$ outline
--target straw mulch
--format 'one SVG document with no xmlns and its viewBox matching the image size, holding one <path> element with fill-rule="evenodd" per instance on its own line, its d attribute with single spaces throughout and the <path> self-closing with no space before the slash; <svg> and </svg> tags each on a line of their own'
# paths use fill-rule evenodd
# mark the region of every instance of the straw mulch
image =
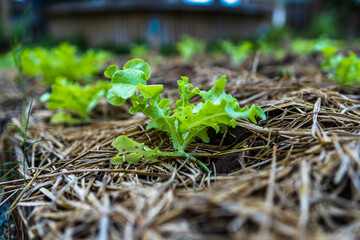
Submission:
<svg viewBox="0 0 360 240">
<path fill-rule="evenodd" d="M 345 89 L 346 95 L 318 74 L 314 73 L 298 78 L 293 77 L 271 79 L 246 72 L 242 74 L 221 68 L 207 69 L 198 69 L 206 81 L 203 86 L 210 86 L 216 78 L 225 73 L 229 78 L 228 92 L 239 99 L 241 105 L 256 103 L 267 112 L 268 119 L 256 125 L 240 119 L 235 129 L 229 129 L 225 136 L 213 134 L 213 139 L 209 144 L 193 143 L 189 148 L 193 155 L 208 165 L 212 171 L 209 175 L 193 162 L 185 159 L 164 159 L 157 163 L 149 163 L 143 160 L 137 165 L 114 166 L 108 162 L 117 152 L 109 145 L 118 135 L 123 134 L 151 147 L 157 146 L 164 151 L 171 151 L 171 144 L 165 133 L 145 129 L 148 119 L 137 115 L 126 121 L 101 122 L 91 125 L 79 127 L 55 127 L 33 118 L 29 142 L 41 139 L 52 140 L 34 144 L 26 166 L 27 183 L 16 179 L 1 184 L 11 198 L 13 213 L 17 216 L 18 240 L 26 235 L 31 239 L 260 239 L 356 239 L 360 234 L 360 96 L 352 95 L 356 90 Z M 8 129 L 9 142 L 14 144 L 18 159 L 22 159 L 20 137 Z"/>
</svg>

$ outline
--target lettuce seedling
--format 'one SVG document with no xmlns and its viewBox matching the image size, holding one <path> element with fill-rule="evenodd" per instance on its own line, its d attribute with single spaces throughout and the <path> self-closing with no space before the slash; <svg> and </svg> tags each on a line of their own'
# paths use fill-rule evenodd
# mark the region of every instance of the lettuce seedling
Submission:
<svg viewBox="0 0 360 240">
<path fill-rule="evenodd" d="M 144 44 L 131 44 L 130 47 L 130 55 L 133 57 L 145 57 L 149 55 L 150 53 L 150 49 L 148 45 Z"/>
<path fill-rule="evenodd" d="M 183 35 L 181 41 L 176 44 L 176 47 L 178 51 L 182 57 L 185 62 L 187 62 L 194 58 L 195 55 L 204 53 L 206 49 L 206 43 L 203 41 L 193 37 L 187 35 Z"/>
<path fill-rule="evenodd" d="M 39 47 L 31 49 L 31 48 L 24 49 L 20 56 L 20 60 L 24 73 L 30 76 L 41 76 L 45 85 L 50 85 L 55 82 L 57 77 L 62 77 L 72 82 L 81 80 L 87 82 L 94 80 L 93 75 L 97 74 L 104 66 L 105 61 L 110 56 L 109 52 L 89 50 L 80 56 L 76 47 L 67 43 L 63 43 L 56 47 L 51 49 Z"/>
<path fill-rule="evenodd" d="M 348 52 L 349 57 L 347 57 L 340 53 L 337 53 L 337 47 L 327 46 L 322 49 L 323 56 L 324 54 L 325 59 L 322 63 L 321 68 L 325 71 L 329 72 L 328 76 L 332 79 L 334 79 L 337 84 L 345 85 L 348 86 L 360 82 L 360 59 L 356 54 L 351 51 Z"/>
<path fill-rule="evenodd" d="M 89 114 L 95 108 L 98 103 L 99 99 L 106 96 L 107 91 L 111 88 L 111 84 L 107 82 L 99 82 L 83 87 L 78 84 L 74 83 L 69 83 L 64 79 L 58 78 L 52 86 L 52 92 L 43 94 L 40 98 L 40 101 L 47 102 L 48 108 L 51 110 L 61 110 L 52 116 L 50 121 L 55 124 L 62 123 L 76 124 L 81 123 L 91 122 Z"/>
<path fill-rule="evenodd" d="M 237 44 L 235 44 L 228 40 L 222 40 L 220 44 L 223 51 L 230 57 L 231 61 L 234 65 L 239 65 L 250 55 L 253 50 L 253 45 L 251 42 L 247 41 L 242 42 Z"/>
<path fill-rule="evenodd" d="M 304 55 L 309 55 L 316 51 L 317 40 L 301 38 L 295 38 L 291 40 L 290 45 L 290 52 L 297 56 Z"/>
<path fill-rule="evenodd" d="M 225 130 L 227 126 L 235 127 L 236 123 L 235 119 L 240 118 L 249 119 L 256 124 L 256 115 L 265 121 L 266 115 L 260 107 L 253 105 L 250 107 L 240 108 L 238 101 L 230 95 L 225 93 L 226 76 L 221 77 L 209 91 L 203 91 L 189 83 L 187 77 L 183 77 L 178 81 L 178 85 L 180 94 L 180 99 L 175 102 L 175 109 L 171 111 L 172 100 L 167 98 L 162 98 L 163 85 L 147 85 L 147 81 L 151 74 L 151 70 L 149 65 L 141 59 L 134 59 L 127 62 L 121 71 L 117 66 L 113 65 L 109 66 L 103 75 L 111 79 L 112 83 L 112 88 L 108 91 L 107 98 L 110 103 L 117 106 L 122 105 L 128 98 L 133 102 L 129 112 L 133 114 L 140 112 L 149 117 L 153 121 L 147 126 L 147 130 L 152 128 L 166 132 L 172 142 L 175 151 L 168 153 L 164 153 L 157 148 L 151 149 L 124 136 L 118 137 L 111 145 L 119 151 L 118 155 L 110 161 L 114 164 L 119 164 L 124 162 L 135 163 L 144 157 L 151 161 L 156 161 L 158 156 L 178 156 L 189 157 L 186 151 L 189 144 L 195 141 L 195 138 L 199 138 L 205 142 L 209 142 L 209 137 L 207 131 L 209 127 L 213 128 L 218 133 L 221 128 Z M 196 95 L 201 95 L 201 102 L 197 104 L 193 104 L 189 100 Z M 190 158 L 208 170 L 206 166 L 194 158 Z"/>
<path fill-rule="evenodd" d="M 295 38 L 291 40 L 290 48 L 291 52 L 292 53 L 297 56 L 304 55 L 309 55 L 318 51 L 322 51 L 325 47 L 331 46 L 335 47 L 339 47 L 339 48 L 344 46 L 344 42 L 339 40 L 335 40 L 326 38 L 311 39 L 299 38 Z"/>
</svg>

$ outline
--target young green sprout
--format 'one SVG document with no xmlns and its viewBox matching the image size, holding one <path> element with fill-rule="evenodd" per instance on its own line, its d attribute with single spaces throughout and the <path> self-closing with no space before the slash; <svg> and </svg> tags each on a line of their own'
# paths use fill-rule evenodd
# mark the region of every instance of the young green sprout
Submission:
<svg viewBox="0 0 360 240">
<path fill-rule="evenodd" d="M 150 66 L 141 59 L 134 59 L 127 62 L 121 71 L 117 66 L 112 65 L 108 67 L 104 74 L 106 77 L 111 78 L 112 84 L 112 88 L 108 91 L 107 98 L 110 103 L 114 105 L 121 106 L 128 98 L 133 102 L 129 112 L 133 114 L 140 112 L 149 117 L 153 121 L 146 127 L 149 129 L 154 128 L 158 130 L 166 132 L 172 142 L 175 151 L 166 153 L 161 151 L 157 148 L 151 149 L 124 136 L 118 137 L 111 145 L 120 151 L 117 156 L 113 158 L 111 162 L 115 164 L 120 164 L 126 161 L 130 163 L 137 163 L 143 157 L 151 161 L 157 161 L 159 157 L 171 156 L 182 157 L 190 157 L 186 151 L 189 144 L 195 141 L 195 138 L 199 138 L 205 142 L 209 142 L 209 137 L 207 133 L 208 128 L 212 128 L 217 132 L 229 126 L 235 127 L 236 123 L 235 119 L 240 118 L 248 119 L 256 124 L 256 116 L 263 120 L 266 120 L 266 115 L 260 107 L 253 105 L 249 108 L 248 107 L 240 108 L 238 101 L 230 95 L 225 93 L 226 76 L 221 77 L 209 91 L 203 91 L 189 83 L 187 77 L 183 77 L 178 82 L 180 97 L 175 103 L 175 109 L 171 110 L 172 99 L 162 98 L 163 85 L 159 84 L 155 85 L 147 85 L 147 81 L 151 74 Z M 195 104 L 188 101 L 195 95 L 201 95 L 201 103 Z M 205 165 L 193 157 L 191 159 L 205 168 L 206 171 L 209 171 Z"/>
</svg>

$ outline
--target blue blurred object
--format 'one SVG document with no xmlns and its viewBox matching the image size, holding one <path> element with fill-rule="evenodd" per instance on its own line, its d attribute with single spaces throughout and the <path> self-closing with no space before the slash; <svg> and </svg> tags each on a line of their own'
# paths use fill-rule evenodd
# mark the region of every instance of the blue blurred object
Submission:
<svg viewBox="0 0 360 240">
<path fill-rule="evenodd" d="M 220 2 L 223 6 L 230 7 L 237 7 L 241 2 L 241 0 L 220 0 Z"/>
<path fill-rule="evenodd" d="M 152 33 L 159 33 L 160 31 L 160 22 L 157 16 L 152 16 L 150 19 L 149 27 L 149 31 Z"/>
<path fill-rule="evenodd" d="M 213 0 L 183 0 L 184 3 L 194 5 L 199 5 L 206 6 L 210 5 L 215 1 Z"/>
</svg>

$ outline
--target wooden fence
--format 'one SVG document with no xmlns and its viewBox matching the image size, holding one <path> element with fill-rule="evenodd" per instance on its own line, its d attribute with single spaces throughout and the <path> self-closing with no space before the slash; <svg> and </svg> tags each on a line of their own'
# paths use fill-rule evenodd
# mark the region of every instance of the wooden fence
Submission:
<svg viewBox="0 0 360 240">
<path fill-rule="evenodd" d="M 93 46 L 105 44 L 117 44 L 122 45 L 127 44 L 139 38 L 144 39 L 150 43 L 157 42 L 162 45 L 168 45 L 172 44 L 180 39 L 182 35 L 187 34 L 197 37 L 206 41 L 211 42 L 219 38 L 238 38 L 256 34 L 258 27 L 264 24 L 271 24 L 271 13 L 273 0 L 256 0 L 250 1 L 242 0 L 243 5 L 237 8 L 211 7 L 206 8 L 187 6 L 183 4 L 163 6 L 157 5 L 145 7 L 130 7 L 128 6 L 108 8 L 106 4 L 102 4 L 98 9 L 88 7 L 81 10 L 81 4 L 71 6 L 71 5 L 60 7 L 53 6 L 47 9 L 47 16 L 51 33 L 55 38 L 65 39 L 71 36 L 77 35 L 81 35 L 86 39 L 88 44 Z"/>
</svg>

